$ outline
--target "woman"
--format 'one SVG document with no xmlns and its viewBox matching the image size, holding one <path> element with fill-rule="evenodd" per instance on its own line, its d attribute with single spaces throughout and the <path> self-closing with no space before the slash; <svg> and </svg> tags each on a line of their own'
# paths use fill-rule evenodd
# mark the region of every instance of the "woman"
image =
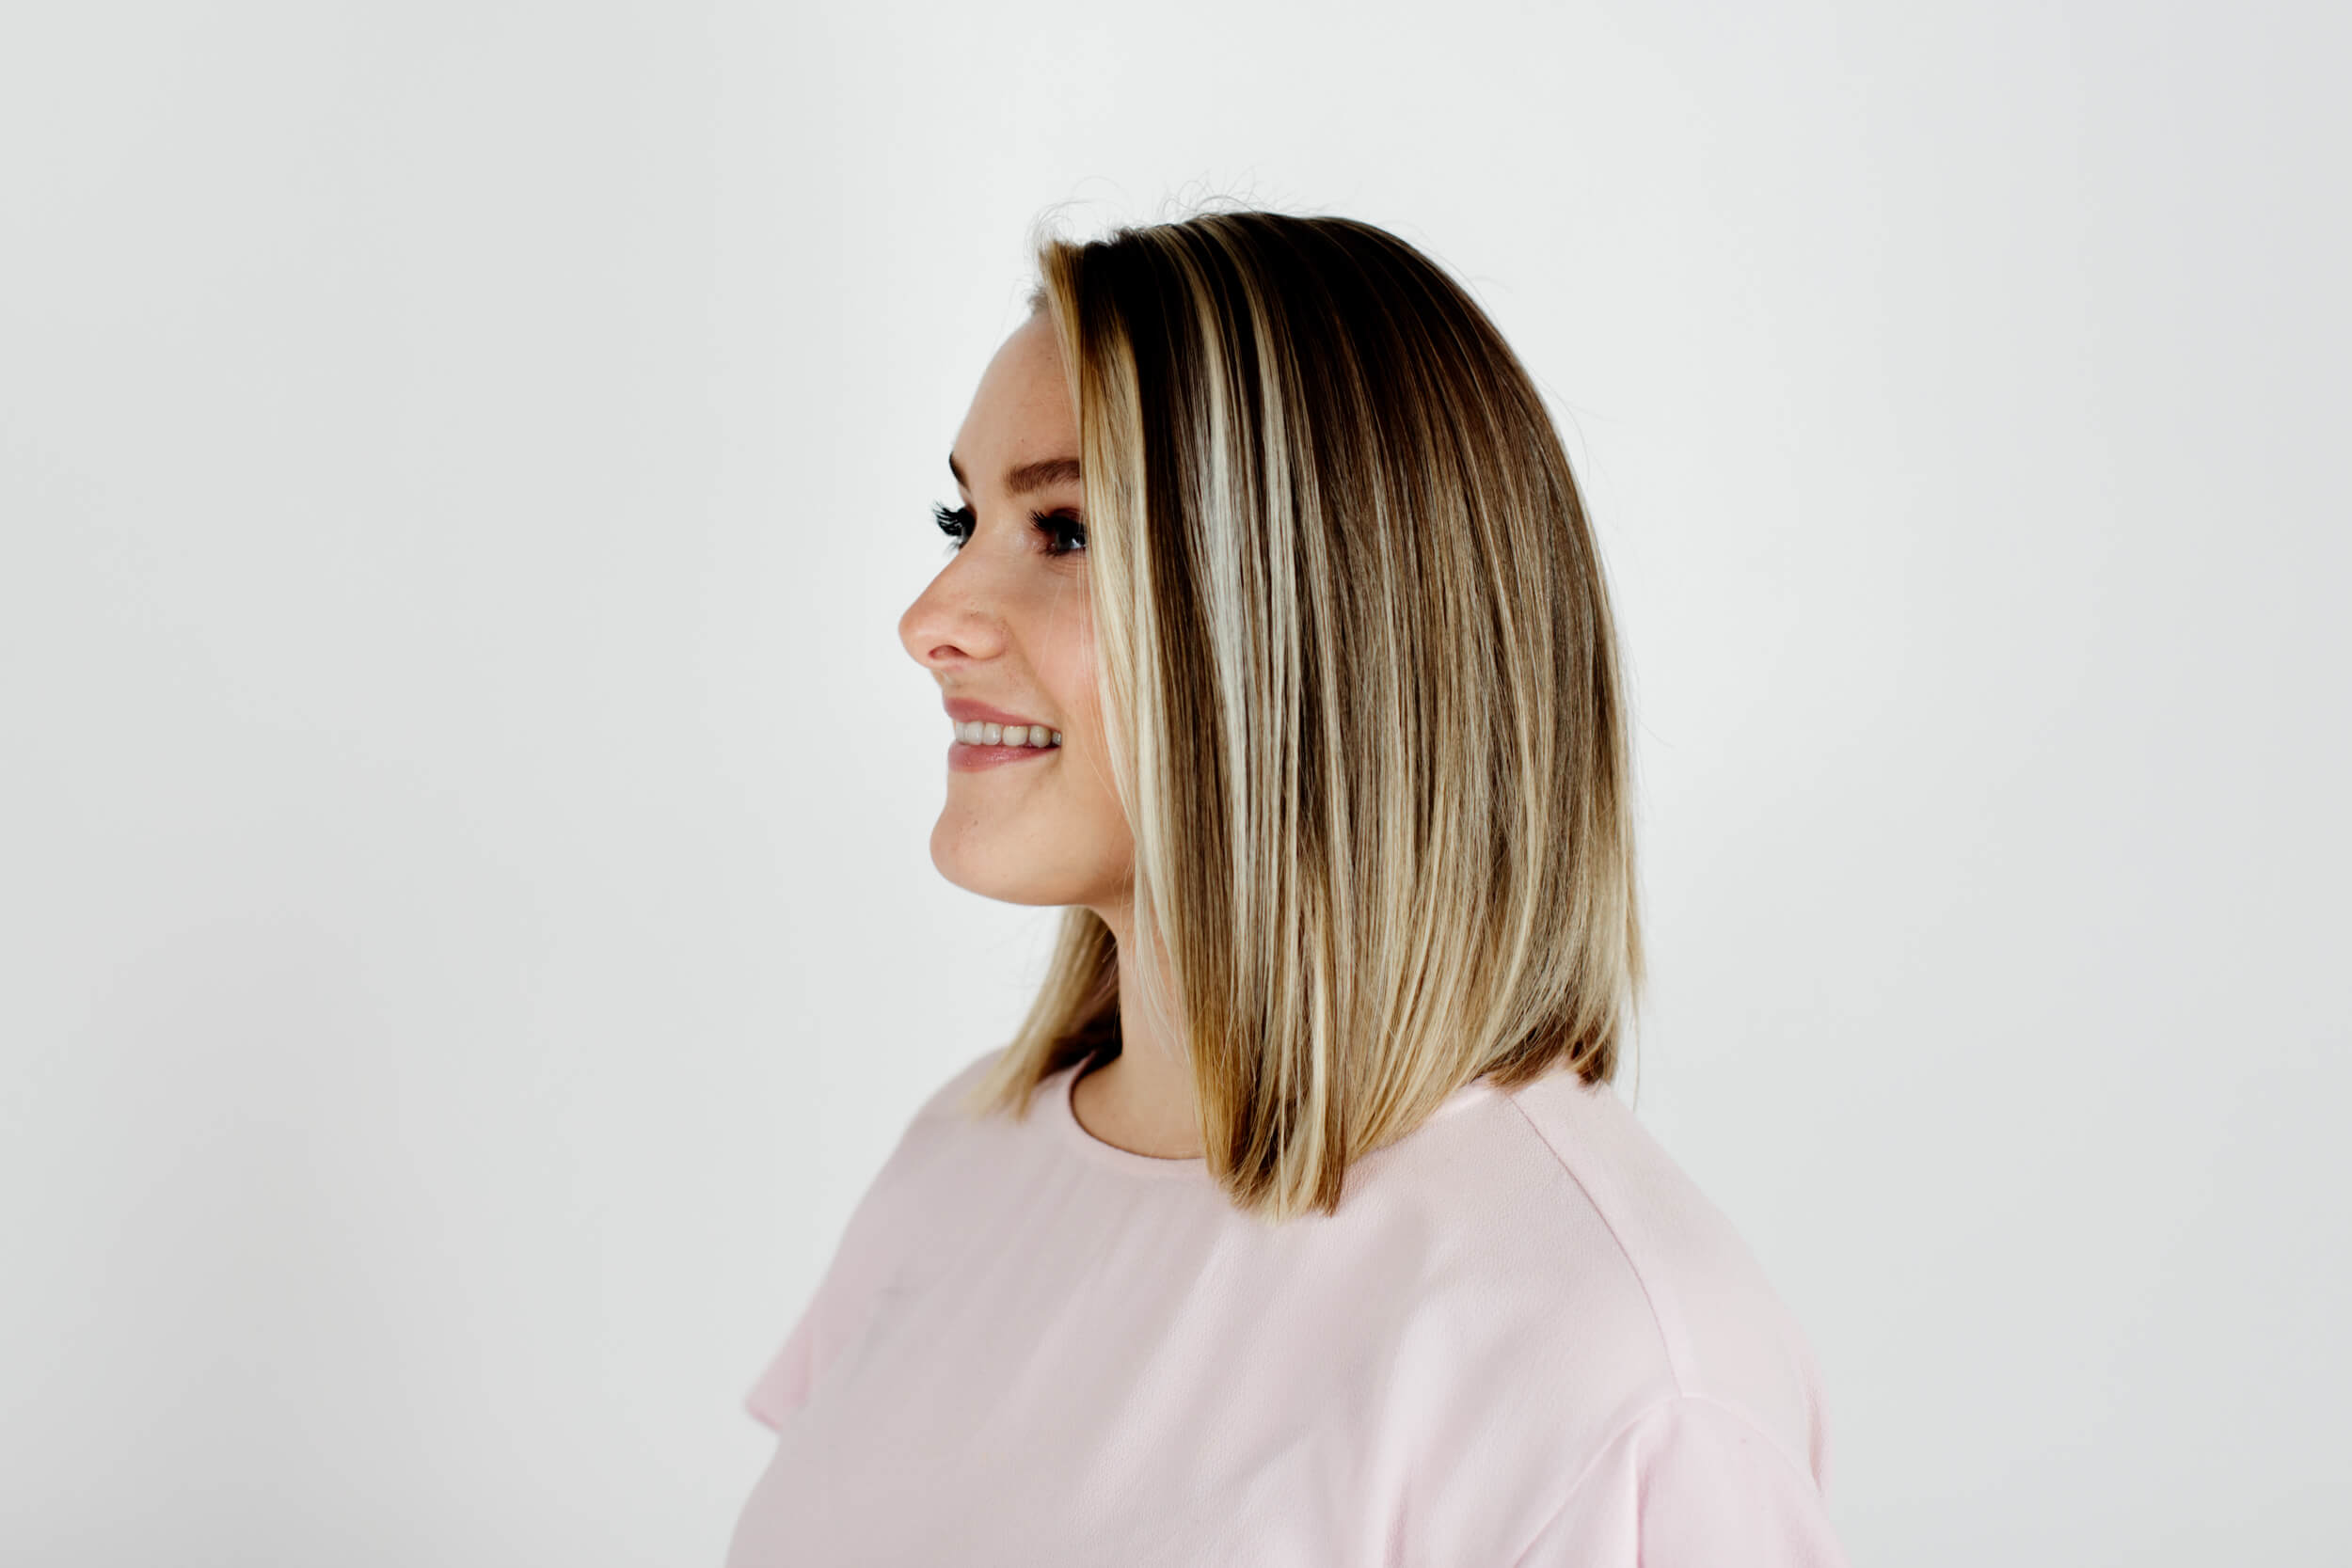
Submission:
<svg viewBox="0 0 2352 1568">
<path fill-rule="evenodd" d="M 937 513 L 955 554 L 900 621 L 904 646 L 939 682 L 955 736 L 931 856 L 947 879 L 991 898 L 1067 908 L 1047 978 L 1020 1033 L 936 1088 L 862 1200 L 811 1303 L 747 1401 L 780 1440 L 739 1522 L 729 1562 L 1122 1568 L 1818 1563 L 1841 1560 L 1822 1508 L 1825 1432 L 1805 1346 L 1740 1242 L 1609 1088 L 1641 971 L 1624 703 L 1602 570 L 1561 444 L 1526 373 L 1472 300 L 1416 249 L 1368 224 L 1245 211 L 1043 245 L 1033 312 L 990 363 L 949 457 L 960 503 Z"/>
</svg>

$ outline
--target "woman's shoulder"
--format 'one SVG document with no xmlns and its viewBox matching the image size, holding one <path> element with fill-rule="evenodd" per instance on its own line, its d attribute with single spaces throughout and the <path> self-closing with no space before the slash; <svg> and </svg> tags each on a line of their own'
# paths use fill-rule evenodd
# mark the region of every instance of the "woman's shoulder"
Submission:
<svg viewBox="0 0 2352 1568">
<path fill-rule="evenodd" d="M 1492 1091 L 1454 1119 L 1438 1165 L 1477 1190 L 1471 1222 L 1501 1275 L 1527 1279 L 1562 1307 L 1560 1333 L 1578 1338 L 1597 1329 L 1613 1339 L 1611 1370 L 1627 1413 L 1663 1402 L 1697 1400 L 1727 1407 L 1762 1430 L 1819 1481 L 1827 1470 L 1826 1440 L 1818 1374 L 1804 1335 L 1740 1233 L 1608 1084 L 1591 1085 L 1562 1071 L 1510 1091 Z"/>
<path fill-rule="evenodd" d="M 981 1052 L 955 1069 L 927 1096 L 913 1119 L 916 1122 L 956 1115 L 965 1096 L 979 1084 L 1011 1047 L 1000 1044 Z"/>
<path fill-rule="evenodd" d="M 977 1123 L 962 1109 L 966 1099 L 1009 1047 L 998 1046 L 977 1053 L 933 1083 L 905 1120 L 892 1148 L 871 1180 L 864 1207 L 889 1208 L 895 1196 L 904 1195 L 902 1201 L 922 1205 L 932 1201 L 922 1190 L 933 1178 L 946 1174 L 951 1181 L 961 1178 L 940 1167 L 962 1164 L 961 1146 Z"/>
</svg>

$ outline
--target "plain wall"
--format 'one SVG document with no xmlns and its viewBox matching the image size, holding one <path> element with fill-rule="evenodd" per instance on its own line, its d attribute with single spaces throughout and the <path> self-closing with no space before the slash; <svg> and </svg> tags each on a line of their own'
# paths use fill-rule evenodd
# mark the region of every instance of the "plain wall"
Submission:
<svg viewBox="0 0 2352 1568">
<path fill-rule="evenodd" d="M 2347 256 L 2342 7 L 1963 4 L 801 7 L 680 0 L 327 4 L 18 7 L 0 29 L 0 1560 L 79 1566 L 716 1562 L 771 1439 L 739 1408 L 914 1105 L 1016 1022 L 1055 916 L 964 895 L 929 864 L 948 728 L 894 623 L 943 559 L 928 509 L 978 370 L 1020 312 L 1028 223 L 1057 202 L 1078 230 L 1212 196 L 1367 217 L 1421 243 L 1471 284 L 1554 400 L 1612 569 L 1635 694 L 1652 987 L 1639 1052 L 1639 1112 L 1738 1223 L 1813 1336 L 1834 1404 L 1836 1516 L 1858 1564 L 2343 1562 L 2352 1455 L 2345 985 Z"/>
</svg>

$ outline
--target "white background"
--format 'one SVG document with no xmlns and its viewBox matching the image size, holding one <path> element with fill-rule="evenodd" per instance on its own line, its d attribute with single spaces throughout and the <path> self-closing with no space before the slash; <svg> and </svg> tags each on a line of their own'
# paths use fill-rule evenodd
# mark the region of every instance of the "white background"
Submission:
<svg viewBox="0 0 2352 1568">
<path fill-rule="evenodd" d="M 941 562 L 928 509 L 974 379 L 1020 309 L 1027 224 L 1061 201 L 1078 230 L 1212 195 L 1383 222 L 1465 276 L 1540 378 L 1567 429 L 1614 578 L 1636 693 L 1653 986 L 1641 1052 L 1640 1112 L 1740 1225 L 1816 1341 L 1836 1418 L 1835 1514 L 1858 1564 L 2343 1562 L 2352 1454 L 2345 984 L 2347 255 L 2342 7 L 1994 4 L 919 6 L 291 3 L 14 8 L 0 40 L 0 1560 L 42 1565 L 716 1563 L 769 1440 L 739 1407 L 913 1106 L 1017 1021 L 1052 918 L 951 889 L 927 860 L 948 729 L 894 621 Z"/>
</svg>

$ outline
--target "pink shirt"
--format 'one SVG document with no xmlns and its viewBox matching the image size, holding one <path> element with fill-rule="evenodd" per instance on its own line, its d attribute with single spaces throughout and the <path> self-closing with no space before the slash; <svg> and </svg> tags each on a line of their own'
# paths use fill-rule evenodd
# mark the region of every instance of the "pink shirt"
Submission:
<svg viewBox="0 0 2352 1568">
<path fill-rule="evenodd" d="M 827 1275 L 746 1402 L 779 1442 L 739 1516 L 728 1568 L 1729 1568 L 1844 1562 L 1824 1512 L 1825 1441 L 1820 1389 L 1804 1342 L 1735 1233 L 1608 1088 L 1588 1089 L 1564 1072 L 1506 1095 L 1481 1080 L 1456 1092 L 1426 1124 L 1351 1167 L 1339 1212 L 1273 1227 L 1232 1208 L 1198 1160 L 1154 1160 L 1096 1140 L 1069 1108 L 1074 1067 L 1048 1080 L 1025 1122 L 959 1117 L 951 1102 L 988 1068 L 993 1052 L 963 1068 L 919 1111 L 852 1215 Z"/>
</svg>

